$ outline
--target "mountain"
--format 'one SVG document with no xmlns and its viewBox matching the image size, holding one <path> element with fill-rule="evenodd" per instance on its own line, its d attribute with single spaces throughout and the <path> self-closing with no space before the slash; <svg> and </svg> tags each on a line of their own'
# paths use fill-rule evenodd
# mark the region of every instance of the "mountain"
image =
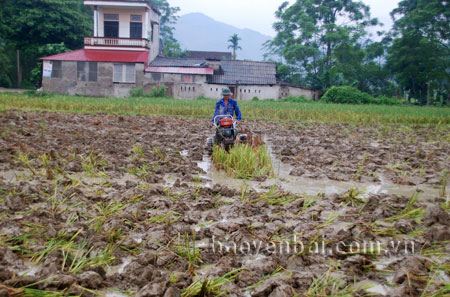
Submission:
<svg viewBox="0 0 450 297">
<path fill-rule="evenodd" d="M 237 50 L 237 59 L 243 60 L 245 59 L 257 61 L 262 61 L 265 50 L 261 48 L 266 41 L 273 38 L 253 30 L 247 29 L 240 29 L 228 24 L 217 21 L 201 13 L 190 13 L 180 17 L 174 31 L 174 36 L 180 43 L 183 49 L 202 51 L 214 51 L 231 52 L 232 50 L 227 48 L 229 45 L 228 40 L 232 34 L 236 33 L 241 38 L 240 43 L 242 50 Z"/>
</svg>

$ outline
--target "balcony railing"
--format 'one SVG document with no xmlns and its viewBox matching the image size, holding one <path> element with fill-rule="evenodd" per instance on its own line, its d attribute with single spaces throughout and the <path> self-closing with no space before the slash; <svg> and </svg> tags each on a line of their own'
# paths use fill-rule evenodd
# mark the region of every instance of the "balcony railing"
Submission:
<svg viewBox="0 0 450 297">
<path fill-rule="evenodd" d="M 85 46 L 96 46 L 119 47 L 136 47 L 149 48 L 150 44 L 149 40 L 145 39 L 118 38 L 100 37 L 86 37 L 85 36 L 84 41 Z"/>
</svg>

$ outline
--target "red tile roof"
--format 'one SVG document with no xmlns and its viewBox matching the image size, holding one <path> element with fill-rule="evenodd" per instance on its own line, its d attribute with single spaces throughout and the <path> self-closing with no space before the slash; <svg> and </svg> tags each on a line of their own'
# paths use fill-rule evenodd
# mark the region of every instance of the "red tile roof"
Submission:
<svg viewBox="0 0 450 297">
<path fill-rule="evenodd" d="M 41 58 L 41 60 L 73 61 L 80 61 L 103 62 L 111 62 L 134 63 L 147 63 L 148 61 L 149 51 L 136 51 L 114 50 L 101 50 L 83 49 L 73 51 Z"/>
<path fill-rule="evenodd" d="M 199 67 L 157 67 L 151 66 L 147 68 L 144 70 L 147 72 L 172 73 L 181 74 L 196 74 L 211 75 L 215 72 L 213 68 Z"/>
</svg>

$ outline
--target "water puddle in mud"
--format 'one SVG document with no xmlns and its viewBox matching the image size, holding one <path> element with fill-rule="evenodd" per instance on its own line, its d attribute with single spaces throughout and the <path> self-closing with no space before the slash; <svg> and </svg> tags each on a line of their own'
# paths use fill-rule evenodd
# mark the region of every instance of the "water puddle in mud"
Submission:
<svg viewBox="0 0 450 297">
<path fill-rule="evenodd" d="M 99 290 L 100 296 L 109 297 L 128 297 L 131 295 L 121 293 L 120 291 L 113 289 L 105 289 L 100 291 Z"/>
<path fill-rule="evenodd" d="M 212 166 L 211 160 L 210 157 L 205 155 L 204 157 L 203 155 L 203 160 L 199 162 L 197 162 L 197 166 L 201 169 L 206 173 L 208 173 L 210 170 Z"/>
<path fill-rule="evenodd" d="M 37 273 L 42 269 L 42 265 L 38 265 L 32 262 L 28 261 L 24 261 L 24 267 L 25 265 L 26 269 L 20 271 L 17 273 L 21 276 L 36 276 Z"/>
<path fill-rule="evenodd" d="M 208 238 L 206 238 L 201 240 L 195 241 L 195 247 L 197 248 L 204 249 L 208 249 L 210 246 L 210 239 Z"/>
<path fill-rule="evenodd" d="M 109 181 L 112 183 L 116 183 L 119 185 L 124 186 L 128 183 L 127 182 L 139 183 L 140 182 L 139 178 L 134 175 L 128 173 L 124 173 L 120 178 L 113 178 Z"/>
<path fill-rule="evenodd" d="M 217 170 L 212 164 L 210 156 L 203 156 L 203 160 L 197 163 L 197 166 L 202 169 L 205 173 L 198 175 L 207 182 L 203 186 L 210 187 L 214 184 L 226 185 L 239 191 L 246 187 L 259 192 L 266 191 L 274 186 L 286 191 L 297 194 L 305 194 L 309 196 L 314 196 L 320 193 L 328 195 L 333 194 L 342 194 L 353 188 L 363 191 L 359 198 L 366 198 L 370 195 L 375 194 L 394 194 L 400 196 L 410 197 L 417 192 L 420 192 L 420 198 L 432 199 L 440 196 L 438 188 L 434 188 L 428 185 L 408 186 L 395 184 L 380 176 L 380 183 L 364 183 L 352 181 L 336 181 L 328 179 L 315 179 L 293 176 L 290 173 L 293 167 L 282 162 L 279 157 L 273 154 L 272 147 L 269 141 L 265 140 L 268 151 L 272 159 L 274 170 L 276 177 L 268 179 L 264 182 L 236 179 L 226 175 L 224 171 Z"/>
<path fill-rule="evenodd" d="M 396 262 L 401 260 L 403 258 L 397 257 L 390 257 L 392 258 L 378 259 L 372 263 L 375 265 L 376 269 L 382 271 L 386 269 L 387 267 L 388 266 Z"/>
<path fill-rule="evenodd" d="M 388 296 L 389 294 L 390 288 L 385 285 L 369 280 L 364 280 L 360 282 L 359 282 L 354 285 L 354 288 L 357 290 L 362 289 L 369 293 L 384 296 Z"/>
<path fill-rule="evenodd" d="M 195 232 L 199 232 L 202 228 L 205 228 L 210 227 L 218 223 L 219 222 L 212 221 L 208 221 L 206 222 L 201 222 L 196 225 L 195 224 L 194 230 Z"/>
<path fill-rule="evenodd" d="M 31 171 L 30 173 L 28 169 L 24 170 L 9 170 L 0 172 L 0 180 L 2 180 L 5 182 L 15 184 L 19 183 L 22 181 L 30 181 L 32 176 Z"/>
<path fill-rule="evenodd" d="M 125 257 L 127 258 L 122 258 L 122 262 L 121 264 L 109 267 L 109 268 L 106 273 L 107 276 L 111 276 L 117 273 L 121 275 L 124 271 L 126 266 L 132 262 L 133 258 L 131 257 Z"/>
</svg>

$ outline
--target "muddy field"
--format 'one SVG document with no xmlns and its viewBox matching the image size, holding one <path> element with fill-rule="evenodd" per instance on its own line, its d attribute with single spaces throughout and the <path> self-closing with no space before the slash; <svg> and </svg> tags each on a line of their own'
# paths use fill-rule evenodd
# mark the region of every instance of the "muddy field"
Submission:
<svg viewBox="0 0 450 297">
<path fill-rule="evenodd" d="M 251 181 L 236 180 L 213 168 L 204 148 L 205 138 L 212 133 L 207 120 L 178 118 L 70 114 L 8 111 L 0 114 L 0 296 L 34 295 L 32 289 L 62 292 L 69 294 L 120 296 L 189 296 L 196 285 L 205 289 L 222 283 L 221 292 L 228 296 L 443 296 L 450 293 L 450 206 L 447 183 L 450 166 L 450 128 L 355 126 L 343 124 L 279 123 L 245 122 L 244 127 L 262 135 L 273 158 L 275 177 L 257 177 Z"/>
</svg>

